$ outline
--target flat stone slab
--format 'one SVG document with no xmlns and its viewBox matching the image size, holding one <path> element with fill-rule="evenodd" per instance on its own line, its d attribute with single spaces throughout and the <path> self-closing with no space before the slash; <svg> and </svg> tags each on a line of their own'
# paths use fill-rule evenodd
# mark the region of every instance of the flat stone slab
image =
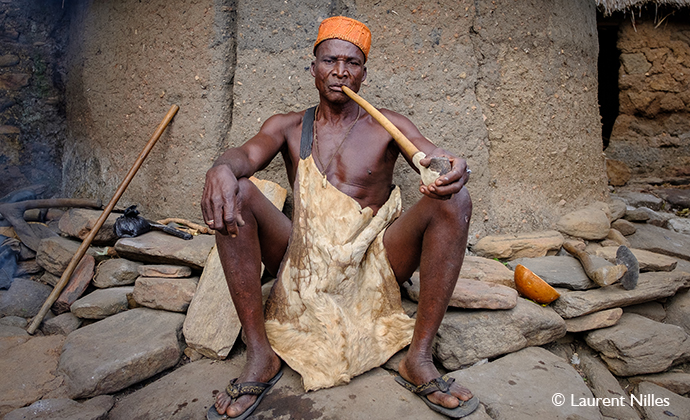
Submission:
<svg viewBox="0 0 690 420">
<path fill-rule="evenodd" d="M 283 420 L 300 419 L 325 420 L 329 419 L 350 420 L 360 419 L 394 420 L 410 418 L 443 420 L 448 418 L 430 410 L 421 400 L 396 383 L 393 376 L 384 370 L 377 368 L 355 378 L 347 385 L 305 393 L 301 383 L 301 377 L 286 365 L 283 369 L 284 375 L 276 385 L 266 396 L 250 418 Z M 215 393 L 223 391 L 229 379 L 240 375 L 245 355 L 239 355 L 233 359 L 222 362 L 218 361 L 202 360 L 188 364 L 120 400 L 109 413 L 108 420 L 155 419 L 159 418 L 204 419 L 207 409 L 213 404 Z M 466 418 L 470 420 L 490 420 L 481 406 L 477 412 Z"/>
<path fill-rule="evenodd" d="M 631 191 L 621 191 L 612 196 L 622 199 L 628 206 L 637 207 L 645 207 L 649 208 L 653 210 L 660 210 L 665 201 L 651 194 Z"/>
<path fill-rule="evenodd" d="M 640 271 L 644 272 L 657 271 L 673 271 L 677 265 L 677 259 L 672 257 L 640 249 L 630 248 L 633 254 L 638 260 Z M 596 256 L 603 258 L 613 264 L 616 264 L 616 253 L 619 247 L 615 246 L 610 246 L 606 247 L 597 248 Z"/>
<path fill-rule="evenodd" d="M 83 321 L 72 313 L 68 312 L 44 321 L 40 327 L 44 334 L 49 335 L 60 334 L 66 336 L 80 327 Z"/>
<path fill-rule="evenodd" d="M 138 237 L 132 238 L 121 238 L 115 245 L 116 252 L 122 257 L 144 262 L 190 266 L 191 268 L 201 270 L 212 248 L 215 244 L 215 238 L 211 235 L 199 235 L 190 240 L 185 240 L 157 231 L 152 231 Z"/>
<path fill-rule="evenodd" d="M 660 196 L 664 200 L 671 204 L 672 208 L 679 209 L 690 208 L 690 190 L 684 189 L 675 189 L 672 188 L 668 189 L 656 189 L 654 192 Z"/>
<path fill-rule="evenodd" d="M 598 287 L 586 274 L 580 262 L 576 258 L 569 256 L 548 256 L 536 258 L 522 258 L 508 262 L 508 265 L 513 271 L 519 263 L 529 269 L 553 287 L 564 287 L 573 290 L 585 290 Z"/>
<path fill-rule="evenodd" d="M 596 312 L 591 314 L 565 320 L 567 331 L 572 333 L 592 330 L 601 328 L 605 328 L 616 324 L 624 312 L 621 308 L 615 308 L 613 309 L 605 310 L 600 312 Z"/>
<path fill-rule="evenodd" d="M 647 382 L 641 382 L 638 387 L 638 400 L 643 396 L 647 396 L 647 403 L 644 399 L 639 405 L 646 419 L 653 420 L 682 419 L 690 419 L 690 398 L 685 398 L 657 385 Z M 649 402 L 650 397 L 654 399 L 654 403 Z"/>
<path fill-rule="evenodd" d="M 585 419 L 592 420 L 603 419 L 598 407 L 572 406 L 571 401 L 579 402 L 581 398 L 593 398 L 592 394 L 582 378 L 568 362 L 546 350 L 538 347 L 530 347 L 488 363 L 455 372 L 450 374 L 456 381 L 470 389 L 480 400 L 493 420 L 548 420 Z M 561 393 L 564 399 L 553 395 Z M 557 405 L 553 403 L 563 401 L 563 405 Z"/>
<path fill-rule="evenodd" d="M 589 240 L 600 240 L 606 238 L 611 227 L 609 217 L 604 211 L 593 206 L 592 206 L 566 214 L 561 217 L 556 224 L 556 229 L 562 233 L 570 236 L 582 238 Z"/>
<path fill-rule="evenodd" d="M 459 279 L 477 280 L 489 283 L 499 284 L 513 288 L 515 288 L 514 277 L 514 273 L 502 263 L 492 259 L 469 255 L 464 258 L 463 265 L 459 274 Z"/>
<path fill-rule="evenodd" d="M 229 291 L 216 247 L 214 247 L 210 254 L 196 290 L 188 309 L 183 330 L 185 339 L 188 346 L 207 357 L 215 359 L 224 359 L 228 355 L 234 344 L 241 329 L 241 325 Z"/>
<path fill-rule="evenodd" d="M 70 398 L 86 398 L 118 391 L 175 365 L 182 355 L 181 332 L 184 315 L 182 314 L 145 308 L 136 308 L 112 316 L 77 330 L 67 337 L 60 357 L 59 370 L 65 375 Z"/>
<path fill-rule="evenodd" d="M 665 317 L 664 322 L 682 327 L 690 335 L 690 289 L 686 289 L 680 291 L 667 301 L 665 309 Z"/>
<path fill-rule="evenodd" d="M 63 233 L 83 241 L 89 234 L 102 214 L 102 211 L 82 208 L 71 208 L 63 214 L 58 223 L 58 227 Z M 106 219 L 104 223 L 94 238 L 93 243 L 99 245 L 113 245 L 118 239 L 114 231 L 114 225 L 118 215 L 112 212 Z"/>
<path fill-rule="evenodd" d="M 27 419 L 38 420 L 99 420 L 104 419 L 108 412 L 113 407 L 115 397 L 104 395 L 93 398 L 82 403 L 68 399 L 46 399 L 37 401 L 29 406 L 15 410 L 5 416 L 3 420 L 23 420 Z"/>
<path fill-rule="evenodd" d="M 690 373 L 680 372 L 675 372 L 671 371 L 657 374 L 635 376 L 627 378 L 631 384 L 638 384 L 642 382 L 650 382 L 667 389 L 672 392 L 681 395 L 690 393 Z"/>
<path fill-rule="evenodd" d="M 583 291 L 568 291 L 564 289 L 558 289 L 561 296 L 550 305 L 562 318 L 572 318 L 607 309 L 618 307 L 623 307 L 646 302 L 674 295 L 677 290 L 685 286 L 686 282 L 690 280 L 690 273 L 676 271 L 668 273 L 664 272 L 641 273 L 636 288 L 631 290 L 626 290 L 619 284 L 615 284 L 605 287 Z"/>
<path fill-rule="evenodd" d="M 65 339 L 63 336 L 49 336 L 45 337 L 0 337 L 0 370 L 3 378 L 0 382 L 0 417 L 15 409 L 19 408 L 43 398 L 58 398 L 66 396 L 66 390 L 64 386 L 62 377 L 56 373 L 60 351 Z"/>
<path fill-rule="evenodd" d="M 690 219 L 682 218 L 673 218 L 669 219 L 667 224 L 668 228 L 678 233 L 689 235 L 690 233 Z"/>
<path fill-rule="evenodd" d="M 166 265 L 158 264 L 160 265 L 141 265 L 138 269 L 139 276 L 146 277 L 183 278 L 191 276 L 192 271 L 190 267 L 186 266 Z"/>
<path fill-rule="evenodd" d="M 666 317 L 666 311 L 661 303 L 655 301 L 629 306 L 624 307 L 624 313 L 634 313 L 655 321 L 660 322 L 664 321 Z M 679 296 L 677 295 L 683 291 L 677 293 L 673 296 Z"/>
<path fill-rule="evenodd" d="M 682 234 L 658 227 L 646 224 L 637 225 L 637 230 L 634 234 L 627 237 L 632 247 L 687 260 L 690 260 L 690 236 Z"/>
<path fill-rule="evenodd" d="M 545 344 L 565 335 L 566 331 L 565 321 L 549 307 L 543 307 L 520 297 L 515 308 L 501 311 L 477 310 L 448 310 L 439 329 L 434 346 L 434 354 L 447 370 L 455 370 L 486 358 L 490 358 L 517 351 L 526 347 Z"/>
<path fill-rule="evenodd" d="M 690 360 L 690 336 L 679 327 L 660 323 L 635 314 L 625 313 L 616 325 L 608 328 L 592 331 L 584 337 L 589 346 L 601 353 L 601 357 L 613 373 L 620 376 L 630 376 L 648 373 L 656 373 L 661 372 L 676 364 Z"/>
<path fill-rule="evenodd" d="M 597 405 L 604 416 L 616 419 L 640 419 L 637 413 L 633 408 L 628 395 L 621 387 L 618 381 L 609 370 L 605 363 L 588 349 L 585 345 L 577 350 L 580 357 L 580 368 L 587 378 L 587 383 L 595 397 L 600 398 Z"/>
<path fill-rule="evenodd" d="M 139 276 L 138 270 L 142 263 L 132 261 L 122 258 L 116 258 L 107 260 L 98 265 L 93 281 L 94 286 L 101 288 L 107 288 L 121 286 L 132 285 Z"/>
<path fill-rule="evenodd" d="M 32 280 L 20 278 L 16 278 L 10 287 L 0 298 L 0 314 L 7 316 L 17 316 L 25 318 L 33 317 L 38 313 L 45 301 L 52 291 L 52 287 Z"/>
<path fill-rule="evenodd" d="M 185 278 L 169 278 L 139 277 L 136 281 L 132 294 L 133 298 L 139 305 L 155 309 L 159 309 L 176 312 L 186 312 L 196 290 L 199 277 Z"/>
<path fill-rule="evenodd" d="M 74 240 L 58 236 L 41 240 L 36 257 L 37 263 L 47 271 L 59 277 L 60 277 L 81 245 L 81 241 Z M 97 259 L 106 252 L 104 248 L 90 246 L 85 253 Z"/>
<path fill-rule="evenodd" d="M 563 236 L 558 231 L 543 231 L 541 232 L 534 232 L 512 235 L 490 235 L 481 239 L 472 247 L 472 251 L 482 257 L 491 259 L 496 258 L 504 260 L 511 260 L 524 257 L 529 258 L 546 256 L 550 252 L 556 253 L 560 248 L 564 240 Z"/>
<path fill-rule="evenodd" d="M 517 305 L 518 294 L 515 289 L 502 285 L 474 280 L 459 278 L 456 283 L 454 290 L 449 303 L 449 306 L 457 308 L 478 309 L 512 309 Z M 420 284 L 419 273 L 415 272 L 411 279 L 412 285 L 406 282 L 404 286 L 409 296 L 413 301 L 418 302 L 420 289 Z"/>
<path fill-rule="evenodd" d="M 102 319 L 120 312 L 128 310 L 128 305 L 127 294 L 133 291 L 135 287 L 129 286 L 122 287 L 114 287 L 106 289 L 98 289 L 83 297 L 74 302 L 70 308 L 71 313 L 80 318 L 93 319 Z"/>
</svg>

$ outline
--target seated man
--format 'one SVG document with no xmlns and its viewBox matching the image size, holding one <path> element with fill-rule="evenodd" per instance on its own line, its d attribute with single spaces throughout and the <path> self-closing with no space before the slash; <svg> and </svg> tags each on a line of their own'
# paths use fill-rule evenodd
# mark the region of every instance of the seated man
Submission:
<svg viewBox="0 0 690 420">
<path fill-rule="evenodd" d="M 357 92 L 367 75 L 366 62 L 372 35 L 364 24 L 342 16 L 325 19 L 320 26 L 310 71 L 320 96 L 318 106 L 305 111 L 274 115 L 264 123 L 258 134 L 239 147 L 227 150 L 207 173 L 202 202 L 203 215 L 208 226 L 217 231 L 216 240 L 230 293 L 242 324 L 247 348 L 247 360 L 242 374 L 228 386 L 227 392 L 220 392 L 208 418 L 218 414 L 241 419 L 255 409 L 264 393 L 280 378 L 281 358 L 302 375 L 306 389 L 316 389 L 348 382 L 351 377 L 384 363 L 391 356 L 409 343 L 409 350 L 399 366 L 398 382 L 420 395 L 431 408 L 452 417 L 466 416 L 479 404 L 470 391 L 447 377 L 441 378 L 432 361 L 432 342 L 445 313 L 463 261 L 472 206 L 465 184 L 469 176 L 465 161 L 430 143 L 407 118 L 386 109 L 380 111 L 428 157 L 448 157 L 452 170 L 429 185 L 420 184 L 421 200 L 403 213 L 400 209 L 400 192 L 392 183 L 394 165 L 400 153 L 411 164 L 389 133 L 341 90 L 344 85 Z M 296 199 L 292 222 L 267 199 L 247 178 L 265 167 L 281 152 Z M 419 267 L 421 287 L 416 320 L 410 320 L 401 309 L 399 287 Z M 277 278 L 264 314 L 261 290 L 261 262 Z"/>
</svg>

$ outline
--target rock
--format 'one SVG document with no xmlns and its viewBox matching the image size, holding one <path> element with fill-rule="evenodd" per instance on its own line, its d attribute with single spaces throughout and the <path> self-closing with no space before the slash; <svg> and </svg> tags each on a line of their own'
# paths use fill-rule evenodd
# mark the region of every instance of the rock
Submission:
<svg viewBox="0 0 690 420">
<path fill-rule="evenodd" d="M 636 376 L 627 378 L 630 384 L 636 385 L 642 382 L 648 382 L 653 383 L 677 394 L 682 395 L 690 393 L 690 373 L 672 371 L 656 374 Z"/>
<path fill-rule="evenodd" d="M 17 316 L 25 318 L 33 317 L 38 313 L 45 301 L 52 291 L 53 288 L 44 284 L 30 280 L 21 278 L 16 278 L 10 287 L 0 298 L 0 314 L 7 316 Z"/>
<path fill-rule="evenodd" d="M 487 283 L 479 281 L 459 278 L 456 285 L 450 300 L 449 306 L 458 308 L 477 309 L 510 309 L 516 306 L 518 297 L 517 291 L 512 288 L 498 284 Z M 420 282 L 419 273 L 415 272 L 411 280 L 412 284 L 411 287 L 408 283 L 404 284 L 408 294 L 413 301 L 418 301 Z"/>
<path fill-rule="evenodd" d="M 52 286 L 55 286 L 59 281 L 61 276 L 57 276 L 47 271 L 44 271 L 43 275 L 40 277 L 39 282 Z"/>
<path fill-rule="evenodd" d="M 664 255 L 640 249 L 631 248 L 633 255 L 637 258 L 641 272 L 660 271 L 673 271 L 677 265 L 677 259 Z M 602 247 L 596 250 L 596 256 L 604 259 L 613 264 L 616 264 L 616 253 L 619 246 L 613 246 L 611 247 Z"/>
<path fill-rule="evenodd" d="M 11 54 L 6 54 L 8 55 L 4 55 L 0 56 L 0 67 L 10 67 L 15 65 L 19 63 L 19 57 L 15 55 Z"/>
<path fill-rule="evenodd" d="M 79 328 L 82 324 L 82 320 L 70 312 L 68 312 L 44 321 L 41 326 L 41 331 L 47 335 L 57 335 L 55 334 L 67 335 Z"/>
<path fill-rule="evenodd" d="M 152 277 L 175 278 L 182 278 L 189 277 L 192 272 L 191 268 L 187 266 L 163 265 L 141 265 L 138 269 L 139 275 L 143 277 Z"/>
<path fill-rule="evenodd" d="M 132 238 L 122 238 L 116 242 L 115 248 L 118 254 L 123 257 L 144 262 L 190 266 L 191 268 L 201 270 L 216 239 L 211 235 L 199 235 L 190 240 L 185 240 L 160 232 L 152 231 L 138 237 Z"/>
<path fill-rule="evenodd" d="M 69 398 L 85 398 L 115 392 L 141 381 L 177 364 L 182 354 L 181 331 L 184 315 L 177 313 L 141 308 L 137 308 L 120 313 L 79 329 L 70 334 L 65 341 L 60 358 L 59 369 L 65 376 Z"/>
<path fill-rule="evenodd" d="M 612 223 L 617 220 L 621 219 L 625 215 L 627 208 L 625 202 L 619 199 L 611 199 L 608 205 L 610 214 L 610 219 Z"/>
<path fill-rule="evenodd" d="M 673 213 L 659 212 L 646 208 L 642 207 L 639 210 L 646 213 L 650 217 L 646 221 L 647 224 L 649 224 L 660 227 L 667 227 L 668 221 L 674 217 Z"/>
<path fill-rule="evenodd" d="M 122 258 L 117 258 L 104 261 L 98 265 L 96 274 L 94 277 L 93 283 L 96 287 L 105 288 L 120 286 L 132 285 L 138 277 L 138 268 L 143 264 Z"/>
<path fill-rule="evenodd" d="M 65 339 L 63 336 L 29 337 L 0 337 L 0 349 L 2 353 L 0 360 L 0 370 L 4 379 L 0 383 L 0 416 L 31 403 L 41 398 L 58 398 L 66 396 L 62 378 L 56 372 L 61 348 Z"/>
<path fill-rule="evenodd" d="M 4 420 L 22 420 L 26 419 L 39 420 L 98 420 L 105 419 L 115 400 L 113 396 L 103 395 L 86 401 L 82 403 L 69 399 L 47 399 L 37 401 L 29 406 L 15 410 L 5 416 Z"/>
<path fill-rule="evenodd" d="M 565 320 L 566 324 L 567 332 L 579 332 L 608 327 L 616 324 L 622 315 L 624 311 L 620 308 L 611 309 L 597 312 L 579 317 L 567 319 Z"/>
<path fill-rule="evenodd" d="M 27 320 L 25 318 L 17 316 L 6 316 L 2 318 L 0 318 L 0 325 L 11 326 L 21 328 L 25 328 L 28 324 Z"/>
<path fill-rule="evenodd" d="M 80 208 L 71 208 L 60 218 L 58 226 L 61 231 L 70 236 L 83 240 L 87 237 L 94 226 L 103 213 L 101 210 L 95 210 Z M 115 234 L 114 229 L 114 224 L 118 216 L 117 214 L 111 213 L 106 219 L 104 223 L 94 238 L 93 243 L 97 245 L 114 245 L 118 238 Z"/>
<path fill-rule="evenodd" d="M 627 236 L 634 234 L 636 231 L 636 225 L 631 222 L 627 220 L 623 219 L 619 219 L 612 222 L 612 228 L 618 230 L 622 235 Z"/>
<path fill-rule="evenodd" d="M 690 398 L 685 398 L 655 384 L 647 382 L 643 382 L 639 384 L 637 392 L 640 403 L 635 405 L 639 406 L 646 419 L 652 420 L 681 419 L 690 419 Z M 653 400 L 653 404 L 650 400 L 651 396 Z M 646 397 L 646 400 L 641 398 Z"/>
<path fill-rule="evenodd" d="M 605 238 L 609 232 L 610 226 L 609 218 L 605 212 L 593 207 L 589 207 L 566 214 L 560 218 L 556 225 L 557 229 L 564 234 L 589 240 L 600 240 Z"/>
<path fill-rule="evenodd" d="M 532 271 L 553 287 L 564 287 L 573 290 L 585 290 L 598 287 L 595 283 L 588 278 L 581 264 L 576 258 L 573 257 L 569 256 L 549 256 L 537 258 L 522 258 L 509 262 L 508 265 L 512 270 L 519 264 L 523 265 Z"/>
<path fill-rule="evenodd" d="M 82 243 L 77 241 L 57 236 L 41 240 L 36 257 L 37 263 L 47 271 L 59 277 L 60 277 L 79 248 Z M 88 247 L 86 254 L 96 258 L 100 255 L 105 254 L 105 249 L 96 247 Z"/>
<path fill-rule="evenodd" d="M 79 318 L 94 319 L 102 319 L 120 312 L 128 310 L 127 294 L 133 292 L 134 287 L 130 286 L 117 287 L 96 290 L 74 302 L 70 309 L 72 314 Z"/>
<path fill-rule="evenodd" d="M 615 186 L 623 186 L 630 180 L 631 176 L 631 170 L 624 162 L 616 160 L 610 159 L 606 159 L 606 172 L 610 185 Z"/>
<path fill-rule="evenodd" d="M 29 336 L 28 332 L 24 329 L 16 326 L 8 325 L 0 325 L 0 337 L 26 336 Z"/>
<path fill-rule="evenodd" d="M 612 228 L 613 229 L 610 229 L 608 234 L 606 238 L 606 240 L 612 241 L 613 243 L 612 245 L 624 246 L 628 246 L 629 248 L 629 244 L 622 233 L 617 230 Z"/>
<path fill-rule="evenodd" d="M 589 333 L 584 337 L 589 346 L 601 353 L 601 357 L 613 373 L 619 376 L 630 376 L 648 373 L 660 373 L 675 364 L 690 360 L 690 337 L 679 327 L 660 323 L 635 314 L 624 313 L 617 324 L 611 327 L 596 330 Z"/>
<path fill-rule="evenodd" d="M 381 368 L 377 368 L 355 378 L 347 385 L 307 393 L 303 391 L 300 376 L 288 367 L 283 367 L 284 375 L 257 408 L 251 418 L 262 419 L 302 419 L 325 420 L 330 419 L 349 420 L 362 419 L 395 420 L 409 418 L 444 420 L 448 418 L 430 410 L 421 400 L 396 383 L 390 374 Z M 217 361 L 202 360 L 185 365 L 144 388 L 122 398 L 109 413 L 108 420 L 118 420 L 166 418 L 196 419 L 204 417 L 207 410 L 213 402 L 213 395 L 226 387 L 229 378 L 237 377 L 242 371 L 245 356 L 241 355 L 230 360 L 221 362 Z M 481 407 L 466 420 L 491 420 Z"/>
<path fill-rule="evenodd" d="M 571 406 L 571 397 L 577 403 L 582 398 L 592 399 L 592 394 L 578 373 L 569 363 L 546 350 L 536 347 L 530 347 L 485 364 L 450 373 L 458 382 L 471 390 L 479 399 L 494 420 L 503 420 L 602 419 L 601 414 L 596 406 Z M 553 400 L 555 391 L 564 396 L 563 405 L 554 405 Z"/>
<path fill-rule="evenodd" d="M 0 89 L 11 91 L 18 91 L 27 86 L 28 86 L 31 75 L 23 73 L 6 73 L 1 75 L 0 76 Z"/>
<path fill-rule="evenodd" d="M 668 324 L 676 325 L 682 327 L 690 336 L 690 291 L 686 289 L 680 291 L 674 296 L 668 300 L 665 306 L 666 316 L 664 321 Z"/>
<path fill-rule="evenodd" d="M 638 192 L 628 191 L 618 192 L 615 196 L 621 199 L 629 206 L 635 207 L 637 208 L 642 207 L 646 207 L 653 210 L 659 210 L 662 208 L 664 201 L 656 196 L 651 194 Z"/>
<path fill-rule="evenodd" d="M 690 260 L 690 236 L 680 234 L 666 229 L 644 224 L 646 225 L 639 225 L 635 234 L 628 236 L 628 239 L 632 247 L 687 260 Z"/>
<path fill-rule="evenodd" d="M 482 359 L 495 357 L 531 346 L 545 344 L 563 336 L 566 332 L 565 322 L 550 307 L 543 307 L 524 299 L 518 299 L 517 307 L 503 311 L 488 311 L 484 310 L 464 311 L 453 310 L 446 313 L 438 332 L 434 346 L 434 354 L 447 370 L 453 370 L 472 364 Z"/>
<path fill-rule="evenodd" d="M 563 236 L 559 233 L 555 231 L 543 231 L 512 235 L 493 235 L 487 236 L 478 241 L 472 248 L 472 251 L 482 257 L 491 259 L 495 258 L 507 260 L 511 260 L 524 257 L 529 258 L 546 256 L 549 252 L 557 252 L 563 242 Z"/>
<path fill-rule="evenodd" d="M 589 350 L 581 349 L 578 352 L 581 361 L 580 366 L 588 381 L 587 383 L 595 397 L 608 400 L 604 401 L 600 400 L 598 405 L 602 415 L 616 419 L 640 419 L 632 405 L 631 407 L 629 396 L 621 387 L 618 381 L 611 373 L 605 364 Z"/>
<path fill-rule="evenodd" d="M 647 318 L 658 322 L 662 322 L 666 317 L 666 312 L 662 305 L 658 302 L 646 302 L 639 304 L 625 307 L 624 310 L 625 313 L 632 313 L 643 316 Z"/>
<path fill-rule="evenodd" d="M 661 198 L 670 204 L 673 209 L 677 209 L 681 210 L 686 208 L 690 208 L 690 190 L 684 189 L 671 188 L 669 189 L 655 189 L 655 193 Z"/>
<path fill-rule="evenodd" d="M 682 218 L 670 218 L 667 224 L 668 228 L 676 232 L 688 235 L 690 232 L 690 219 Z"/>
<path fill-rule="evenodd" d="M 177 312 L 186 312 L 196 290 L 199 277 L 187 278 L 166 278 L 140 277 L 136 280 L 133 292 L 133 296 L 136 302 L 140 305 L 155 309 L 159 309 Z"/>
<path fill-rule="evenodd" d="M 584 291 L 568 291 L 560 288 L 561 297 L 552 303 L 551 307 L 563 318 L 572 318 L 607 309 L 627 306 L 650 301 L 665 297 L 671 296 L 688 281 L 690 281 L 690 274 L 675 271 L 670 273 L 658 272 L 640 274 L 637 288 L 630 290 L 625 290 L 620 284 L 616 284 L 601 288 Z"/>
<path fill-rule="evenodd" d="M 635 208 L 629 207 L 626 212 L 623 219 L 632 222 L 645 222 L 649 220 L 651 216 L 650 213 L 642 208 Z"/>
<path fill-rule="evenodd" d="M 232 301 L 216 247 L 214 247 L 209 256 L 192 301 L 189 306 L 183 329 L 184 335 L 187 345 L 207 357 L 215 359 L 223 359 L 228 355 L 236 340 L 241 327 L 237 313 Z"/>
<path fill-rule="evenodd" d="M 476 280 L 490 283 L 503 285 L 508 287 L 515 288 L 513 272 L 502 263 L 498 261 L 491 259 L 475 256 L 466 255 L 459 275 L 459 279 L 463 279 Z"/>
</svg>

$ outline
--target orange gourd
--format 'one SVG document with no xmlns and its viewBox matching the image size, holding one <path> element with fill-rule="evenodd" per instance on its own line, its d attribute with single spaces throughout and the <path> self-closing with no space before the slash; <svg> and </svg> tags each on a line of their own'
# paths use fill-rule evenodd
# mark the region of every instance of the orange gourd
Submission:
<svg viewBox="0 0 690 420">
<path fill-rule="evenodd" d="M 561 296 L 556 290 L 537 275 L 523 265 L 517 265 L 514 274 L 514 278 L 517 291 L 523 296 L 536 302 L 542 304 L 549 304 Z"/>
</svg>

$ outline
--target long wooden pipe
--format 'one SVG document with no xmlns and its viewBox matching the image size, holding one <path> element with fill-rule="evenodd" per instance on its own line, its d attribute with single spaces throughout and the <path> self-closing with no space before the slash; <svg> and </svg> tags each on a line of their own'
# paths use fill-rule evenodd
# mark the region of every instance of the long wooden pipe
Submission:
<svg viewBox="0 0 690 420">
<path fill-rule="evenodd" d="M 152 136 L 147 143 L 132 167 L 129 171 L 99 218 L 72 258 L 60 279 L 49 296 L 44 303 L 39 312 L 34 318 L 27 330 L 28 334 L 33 334 L 36 330 L 51 307 L 69 281 L 72 274 L 91 243 L 111 212 L 150 152 L 172 119 L 179 109 L 178 105 L 172 105 Z"/>
<path fill-rule="evenodd" d="M 420 151 L 400 130 L 377 109 L 356 93 L 346 86 L 342 86 L 341 88 L 345 94 L 368 112 L 376 121 L 380 123 L 393 138 L 406 155 L 410 157 L 415 166 L 419 169 L 422 181 L 426 185 L 433 183 L 438 177 L 450 171 L 451 167 L 449 160 L 446 158 L 433 158 L 428 168 L 420 164 L 421 160 L 426 157 L 425 153 Z"/>
</svg>

